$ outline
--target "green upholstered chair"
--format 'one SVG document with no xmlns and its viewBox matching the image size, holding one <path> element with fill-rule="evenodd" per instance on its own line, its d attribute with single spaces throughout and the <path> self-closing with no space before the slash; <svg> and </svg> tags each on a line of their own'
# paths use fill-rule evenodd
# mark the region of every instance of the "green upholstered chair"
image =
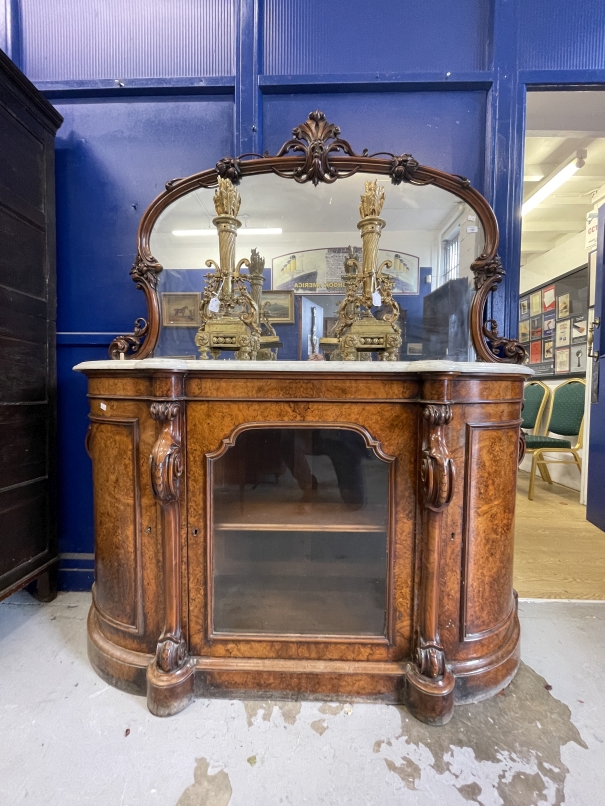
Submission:
<svg viewBox="0 0 605 806">
<path fill-rule="evenodd" d="M 524 402 L 522 414 L 523 419 L 521 427 L 526 432 L 530 431 L 535 435 L 539 435 L 543 416 L 550 393 L 549 388 L 541 381 L 534 380 L 526 383 L 524 391 Z"/>
<path fill-rule="evenodd" d="M 585 381 L 580 379 L 572 379 L 561 384 L 551 392 L 549 409 L 544 427 L 544 435 L 536 434 L 526 436 L 527 452 L 532 454 L 532 460 L 528 498 L 533 499 L 535 483 L 535 472 L 538 467 L 544 480 L 552 485 L 552 479 L 547 467 L 547 463 L 575 464 L 581 474 L 581 459 L 578 453 L 583 443 L 583 426 L 585 399 Z M 569 439 L 561 438 L 578 435 L 573 447 Z M 559 458 L 562 453 L 571 455 L 570 459 Z M 549 437 L 549 433 L 557 433 L 560 437 Z"/>
</svg>

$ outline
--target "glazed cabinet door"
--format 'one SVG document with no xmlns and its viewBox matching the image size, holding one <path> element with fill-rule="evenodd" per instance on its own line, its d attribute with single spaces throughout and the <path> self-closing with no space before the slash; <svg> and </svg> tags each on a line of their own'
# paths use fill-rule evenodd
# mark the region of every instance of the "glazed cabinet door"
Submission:
<svg viewBox="0 0 605 806">
<path fill-rule="evenodd" d="M 226 403 L 218 418 L 205 402 L 189 403 L 187 413 L 189 535 L 190 647 L 191 654 L 246 657 L 399 660 L 409 657 L 412 614 L 413 540 L 415 520 L 415 415 L 412 408 L 385 402 L 378 407 L 357 403 L 248 403 L 244 406 Z"/>
</svg>

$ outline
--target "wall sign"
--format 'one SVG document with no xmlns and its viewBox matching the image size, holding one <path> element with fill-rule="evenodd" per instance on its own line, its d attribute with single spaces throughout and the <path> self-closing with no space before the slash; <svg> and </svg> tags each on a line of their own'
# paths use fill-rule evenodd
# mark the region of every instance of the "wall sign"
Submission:
<svg viewBox="0 0 605 806">
<path fill-rule="evenodd" d="M 344 264 L 349 255 L 349 247 L 335 247 L 295 252 L 279 256 L 272 260 L 272 289 L 277 290 L 292 290 L 298 294 L 344 294 L 345 286 L 341 276 L 345 273 Z M 394 295 L 419 295 L 419 258 L 401 251 L 381 250 L 379 252 L 379 264 L 386 260 L 391 262 L 391 267 L 384 269 L 384 273 L 395 279 Z M 362 247 L 353 247 L 355 259 L 361 261 Z"/>
</svg>

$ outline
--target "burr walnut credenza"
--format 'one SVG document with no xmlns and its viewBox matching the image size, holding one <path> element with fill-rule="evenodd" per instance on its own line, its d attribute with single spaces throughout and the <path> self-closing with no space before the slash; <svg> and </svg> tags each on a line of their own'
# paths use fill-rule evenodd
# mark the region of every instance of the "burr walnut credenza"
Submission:
<svg viewBox="0 0 605 806">
<path fill-rule="evenodd" d="M 512 581 L 513 529 L 517 464 L 525 449 L 520 424 L 524 377 L 531 375 L 522 345 L 502 333 L 486 312 L 502 281 L 496 218 L 485 198 L 463 177 L 419 164 L 410 154 L 356 152 L 322 112 L 314 111 L 277 153 L 223 158 L 212 169 L 170 181 L 142 216 L 131 277 L 146 299 L 147 313 L 110 345 L 110 360 L 78 365 L 88 377 L 91 410 L 87 446 L 93 464 L 96 577 L 89 623 L 89 654 L 94 667 L 109 683 L 147 696 L 153 714 L 173 715 L 196 695 L 355 698 L 406 703 L 413 714 L 434 725 L 448 721 L 454 704 L 489 697 L 511 681 L 519 661 L 519 627 Z"/>
<path fill-rule="evenodd" d="M 96 548 L 96 578 L 89 621 L 89 656 L 97 672 L 112 685 L 147 696 L 151 711 L 163 716 L 180 710 L 195 696 L 263 695 L 296 698 L 356 698 L 405 703 L 419 718 L 437 724 L 447 721 L 454 703 L 487 698 L 508 684 L 519 662 L 519 625 L 512 585 L 515 484 L 520 445 L 519 431 L 525 367 L 482 363 L 427 362 L 212 362 L 148 359 L 88 362 L 76 368 L 88 376 L 91 424 L 86 444 L 93 463 Z"/>
</svg>

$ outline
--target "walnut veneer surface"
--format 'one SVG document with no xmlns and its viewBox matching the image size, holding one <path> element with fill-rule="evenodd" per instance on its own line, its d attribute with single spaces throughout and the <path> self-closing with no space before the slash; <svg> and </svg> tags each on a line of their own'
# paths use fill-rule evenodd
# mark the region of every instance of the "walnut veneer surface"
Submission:
<svg viewBox="0 0 605 806">
<path fill-rule="evenodd" d="M 354 698 L 406 703 L 412 714 L 437 725 L 450 718 L 453 704 L 489 697 L 508 684 L 519 661 L 519 627 L 512 581 L 515 492 L 520 446 L 519 430 L 524 377 L 531 373 L 524 367 L 443 362 L 398 362 L 357 365 L 292 363 L 194 362 L 149 359 L 142 361 L 85 363 L 75 368 L 89 376 L 90 424 L 87 446 L 93 462 L 96 544 L 96 577 L 89 623 L 89 656 L 97 672 L 112 685 L 147 696 L 151 712 L 165 716 L 181 710 L 195 696 L 258 696 L 262 693 L 293 698 Z M 252 428 L 345 428 L 362 436 L 367 449 L 389 465 L 385 629 L 378 634 L 222 633 L 213 626 L 213 517 L 210 492 L 213 463 Z M 268 531 L 292 528 L 278 507 L 267 507 Z M 348 512 L 345 531 L 373 531 Z"/>
</svg>

